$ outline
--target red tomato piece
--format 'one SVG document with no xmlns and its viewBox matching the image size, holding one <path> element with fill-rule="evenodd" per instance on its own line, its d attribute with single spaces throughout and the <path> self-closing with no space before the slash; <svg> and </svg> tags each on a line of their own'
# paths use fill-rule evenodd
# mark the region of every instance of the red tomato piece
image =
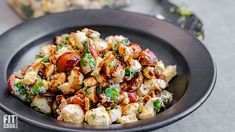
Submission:
<svg viewBox="0 0 235 132">
<path fill-rule="evenodd" d="M 128 96 L 130 100 L 130 103 L 134 103 L 138 101 L 138 97 L 136 93 L 135 92 L 132 92 L 128 93 Z"/>
<path fill-rule="evenodd" d="M 58 61 L 57 62 L 58 71 L 60 72 L 64 72 L 70 70 L 80 62 L 81 58 L 81 57 L 78 53 L 74 52 L 67 52 L 65 53 L 59 57 Z"/>
</svg>

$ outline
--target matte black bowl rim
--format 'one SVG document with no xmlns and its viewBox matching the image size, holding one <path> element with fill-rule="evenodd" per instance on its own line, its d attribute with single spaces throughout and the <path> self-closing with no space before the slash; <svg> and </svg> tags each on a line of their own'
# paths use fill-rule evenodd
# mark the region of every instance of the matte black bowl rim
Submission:
<svg viewBox="0 0 235 132">
<path fill-rule="evenodd" d="M 214 66 L 213 71 L 214 69 L 214 74 L 212 82 L 204 96 L 200 98 L 200 100 L 192 106 L 179 114 L 173 117 L 157 123 L 159 123 L 158 127 L 154 124 L 150 124 L 145 126 L 143 126 L 140 128 L 122 129 L 121 130 L 115 129 L 98 129 L 94 131 L 134 131 L 152 130 L 156 128 L 160 128 L 173 123 L 185 117 L 193 112 L 198 108 L 207 100 L 214 88 L 216 82 L 217 76 L 217 68 L 215 62 L 213 61 L 213 57 L 209 54 L 213 62 Z M 23 116 L 16 113 L 12 110 L 5 106 L 0 102 L 0 108 L 5 112 L 10 114 L 14 114 L 18 116 L 20 120 L 25 122 L 29 124 L 33 124 L 33 125 L 42 127 L 48 129 L 60 131 L 79 131 L 79 129 L 73 129 L 65 128 L 61 129 L 61 127 L 52 126 L 39 122 L 33 120 L 29 118 Z M 65 14 L 69 12 L 62 12 L 64 13 L 59 13 L 51 14 L 41 17 L 32 19 L 25 22 L 17 25 L 8 30 L 4 33 L 0 35 L 0 38 L 6 34 L 10 34 L 13 29 L 39 20 L 45 19 L 48 17 L 50 17 L 56 15 Z M 153 17 L 145 14 L 143 14 L 125 11 L 115 10 L 109 10 L 113 12 L 125 13 L 129 13 L 139 15 L 143 15 L 149 17 Z M 202 43 L 187 31 L 183 29 L 179 29 L 182 30 L 183 30 L 193 38 L 200 43 Z M 83 131 L 93 131 L 95 130 L 93 129 L 83 129 Z M 205 45 L 201 44 L 205 49 L 208 53 L 210 53 L 209 52 Z M 175 26 L 175 25 L 170 22 L 166 21 L 163 22 L 165 22 Z M 75 10 L 73 11 L 68 11 L 71 12 L 75 12 L 80 10 Z M 91 11 L 99 12 L 99 10 L 93 10 Z M 163 21 L 163 20 L 158 19 L 158 20 Z M 110 9 L 106 9 L 104 10 L 108 10 Z"/>
</svg>

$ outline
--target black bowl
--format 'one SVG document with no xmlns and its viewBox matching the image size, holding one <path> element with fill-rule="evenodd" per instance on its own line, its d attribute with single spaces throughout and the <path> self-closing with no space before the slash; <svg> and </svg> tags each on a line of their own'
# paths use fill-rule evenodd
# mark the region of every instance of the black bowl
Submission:
<svg viewBox="0 0 235 132">
<path fill-rule="evenodd" d="M 34 125 L 50 129 L 65 131 L 75 131 L 79 130 L 90 131 L 94 130 L 103 131 L 132 131 L 156 129 L 172 123 L 184 117 L 192 112 L 204 102 L 210 94 L 213 89 L 216 79 L 216 70 L 212 59 L 208 51 L 202 43 L 185 31 L 169 23 L 152 17 L 129 12 L 108 10 L 89 10 L 87 11 L 81 10 L 51 15 L 29 21 L 15 27 L 3 34 L 0 38 L 0 67 L 0 82 L 1 86 L 0 93 L 0 105 L 3 110 L 9 113 L 18 115 L 17 116 L 22 120 Z M 143 49 L 149 48 L 157 54 L 158 58 L 167 64 L 176 64 L 178 68 L 177 70 L 178 76 L 172 81 L 168 90 L 174 93 L 174 102 L 169 108 L 152 118 L 124 125 L 97 126 L 83 125 L 78 125 L 61 122 L 33 110 L 18 99 L 9 94 L 7 83 L 7 79 L 9 75 L 26 65 L 33 62 L 35 56 L 39 51 L 40 47 L 49 42 L 53 42 L 52 38 L 63 33 L 67 33 L 84 28 L 85 27 L 91 28 L 100 31 L 103 36 L 119 34 L 129 37 L 130 41 L 140 44 Z"/>
</svg>

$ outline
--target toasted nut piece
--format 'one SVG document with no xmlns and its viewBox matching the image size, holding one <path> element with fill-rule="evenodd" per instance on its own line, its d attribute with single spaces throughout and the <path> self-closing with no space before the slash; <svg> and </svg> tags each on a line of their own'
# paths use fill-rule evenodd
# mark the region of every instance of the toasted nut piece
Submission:
<svg viewBox="0 0 235 132">
<path fill-rule="evenodd" d="M 33 71 L 37 73 L 43 68 L 43 64 L 40 62 L 36 62 L 32 64 L 27 70 L 28 71 L 32 70 Z"/>
<path fill-rule="evenodd" d="M 46 69 L 44 73 L 44 77 L 47 78 L 51 76 L 54 72 L 56 68 L 56 66 L 52 64 L 50 64 Z"/>
<path fill-rule="evenodd" d="M 120 66 L 116 68 L 112 75 L 112 78 L 116 84 L 117 84 L 123 81 L 124 75 L 125 77 L 125 72 L 124 68 L 120 65 Z"/>
<path fill-rule="evenodd" d="M 64 94 L 68 95 L 74 93 L 75 90 L 71 88 L 71 87 L 69 83 L 65 83 L 59 86 L 58 87 L 59 91 L 60 89 Z"/>
<path fill-rule="evenodd" d="M 139 57 L 142 50 L 141 49 L 139 45 L 134 43 L 130 43 L 129 45 L 128 43 L 128 46 L 131 50 L 132 55 L 133 59 L 138 58 Z"/>
<path fill-rule="evenodd" d="M 153 67 L 147 66 L 149 67 L 144 68 L 143 73 L 146 78 L 150 79 L 155 78 L 155 68 Z"/>
<path fill-rule="evenodd" d="M 76 90 L 80 89 L 81 87 L 82 82 L 83 84 L 84 75 L 80 72 L 80 68 L 76 67 L 74 67 L 70 74 L 68 78 L 68 81 L 72 88 Z"/>
<path fill-rule="evenodd" d="M 91 87 L 87 89 L 87 93 L 88 95 L 87 96 L 94 104 L 98 102 L 99 99 L 96 91 L 96 87 L 94 86 L 92 87 Z"/>
<path fill-rule="evenodd" d="M 85 27 L 82 31 L 82 32 L 86 33 L 87 36 L 94 40 L 95 40 L 99 39 L 101 34 L 98 32 L 94 30 L 86 28 Z"/>
<path fill-rule="evenodd" d="M 85 109 L 87 112 L 90 108 L 90 102 L 89 98 L 85 97 Z"/>
<path fill-rule="evenodd" d="M 50 45 L 46 45 L 41 48 L 41 52 L 40 52 L 43 56 L 47 58 L 48 57 L 51 55 L 55 54 L 56 52 L 56 46 L 51 44 Z"/>
<path fill-rule="evenodd" d="M 64 83 L 65 83 L 66 79 L 66 75 L 63 71 L 62 73 L 57 73 L 53 75 L 52 74 L 51 80 L 52 78 L 50 90 L 54 92 L 57 92 L 58 90 L 58 86 Z"/>
<path fill-rule="evenodd" d="M 34 83 L 35 83 L 35 82 L 37 79 L 37 73 L 34 71 L 30 71 L 26 72 L 26 73 L 24 77 L 21 82 L 25 84 L 30 85 Z"/>
<path fill-rule="evenodd" d="M 132 58 L 132 56 L 130 48 L 124 45 L 125 44 L 120 44 L 118 47 L 118 51 L 119 55 L 123 57 L 125 62 L 131 58 Z"/>
<path fill-rule="evenodd" d="M 97 83 L 96 79 L 93 77 L 88 77 L 85 79 L 84 79 L 83 83 L 84 81 L 84 86 L 87 87 L 95 86 Z"/>
</svg>

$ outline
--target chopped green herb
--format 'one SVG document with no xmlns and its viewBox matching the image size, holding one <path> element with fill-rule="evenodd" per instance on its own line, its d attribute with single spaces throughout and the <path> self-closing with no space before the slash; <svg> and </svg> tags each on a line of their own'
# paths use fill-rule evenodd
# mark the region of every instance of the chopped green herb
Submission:
<svg viewBox="0 0 235 132">
<path fill-rule="evenodd" d="M 164 105 L 163 102 L 159 99 L 158 99 L 154 102 L 153 103 L 154 108 L 158 113 L 160 111 L 161 107 L 165 106 Z"/>
<path fill-rule="evenodd" d="M 43 55 L 39 54 L 40 55 L 37 55 L 36 54 L 35 59 L 43 58 Z"/>
<path fill-rule="evenodd" d="M 182 16 L 187 17 L 192 16 L 192 14 L 188 9 L 179 7 L 172 7 L 171 9 L 170 7 L 170 12 L 177 13 L 175 14 L 180 14 Z"/>
<path fill-rule="evenodd" d="M 20 95 L 22 95 L 26 94 L 26 90 L 22 83 L 21 82 L 17 82 L 16 84 L 15 82 L 15 87 L 16 85 L 17 91 L 18 91 Z"/>
<path fill-rule="evenodd" d="M 140 106 L 136 111 L 137 114 L 140 114 L 141 112 Z"/>
<path fill-rule="evenodd" d="M 41 111 L 40 110 L 37 106 L 33 105 L 31 105 L 31 108 L 37 111 Z"/>
<path fill-rule="evenodd" d="M 117 101 L 119 97 L 119 93 L 115 88 L 111 88 L 109 87 L 105 89 L 105 95 L 110 98 L 114 101 Z"/>
<path fill-rule="evenodd" d="M 66 36 L 65 39 L 67 42 L 70 38 L 70 36 Z"/>
<path fill-rule="evenodd" d="M 97 88 L 97 94 L 101 94 L 102 92 L 102 84 L 100 84 Z"/>
<path fill-rule="evenodd" d="M 37 81 L 31 90 L 31 94 L 35 95 L 40 93 L 43 89 L 42 85 L 43 85 L 42 81 L 40 80 L 38 81 Z M 45 89 L 44 88 L 44 90 L 45 90 Z"/>
<path fill-rule="evenodd" d="M 83 57 L 80 62 L 81 67 L 82 66 L 86 66 L 86 61 L 85 57 Z"/>
<path fill-rule="evenodd" d="M 56 45 L 56 51 L 60 50 L 59 49 L 58 45 L 57 47 Z"/>
<path fill-rule="evenodd" d="M 22 5 L 21 8 L 22 12 L 26 15 L 25 16 L 29 18 L 30 17 L 32 17 L 33 13 L 33 11 L 31 7 L 29 6 L 31 5 Z"/>
<path fill-rule="evenodd" d="M 133 76 L 134 74 L 133 70 L 132 72 L 130 68 L 131 67 L 126 67 L 125 70 L 125 75 L 128 76 Z"/>
<path fill-rule="evenodd" d="M 84 52 L 86 53 L 90 53 L 89 49 L 89 45 L 87 41 L 83 41 L 82 43 L 84 46 Z"/>
<path fill-rule="evenodd" d="M 94 113 L 91 114 L 92 119 L 95 119 L 96 118 L 96 114 Z"/>
<path fill-rule="evenodd" d="M 87 53 L 89 54 L 87 54 L 81 59 L 80 64 L 82 66 L 87 66 L 88 63 L 89 65 L 92 69 L 96 67 L 96 62 L 91 54 Z"/>
<path fill-rule="evenodd" d="M 125 44 L 123 45 L 128 45 L 130 42 L 128 38 L 126 38 L 123 43 Z"/>
<path fill-rule="evenodd" d="M 87 88 L 85 91 L 86 95 L 89 95 L 90 93 L 90 92 Z"/>
<path fill-rule="evenodd" d="M 49 59 L 48 58 L 44 58 L 40 61 L 45 63 L 49 62 Z"/>
</svg>

